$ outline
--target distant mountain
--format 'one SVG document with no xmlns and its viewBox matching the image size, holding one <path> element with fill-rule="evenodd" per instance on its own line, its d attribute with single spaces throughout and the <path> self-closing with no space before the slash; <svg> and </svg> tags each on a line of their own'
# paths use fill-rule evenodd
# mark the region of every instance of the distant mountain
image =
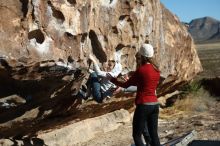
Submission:
<svg viewBox="0 0 220 146">
<path fill-rule="evenodd" d="M 204 18 L 200 18 L 192 20 L 189 24 L 188 22 L 188 29 L 194 39 L 196 43 L 205 42 L 210 42 L 220 40 L 220 21 L 210 17 L 202 17 Z"/>
</svg>

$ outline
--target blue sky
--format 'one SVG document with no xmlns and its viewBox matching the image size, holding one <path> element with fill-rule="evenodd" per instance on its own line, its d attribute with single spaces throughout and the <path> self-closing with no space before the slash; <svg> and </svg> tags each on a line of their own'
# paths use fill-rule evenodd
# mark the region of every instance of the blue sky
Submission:
<svg viewBox="0 0 220 146">
<path fill-rule="evenodd" d="M 173 13 L 177 15 L 180 19 L 181 21 L 185 22 L 189 22 L 193 19 L 202 17 L 209 16 L 214 18 L 218 20 L 220 20 L 220 0 L 160 0 L 165 6 L 167 8 Z"/>
</svg>

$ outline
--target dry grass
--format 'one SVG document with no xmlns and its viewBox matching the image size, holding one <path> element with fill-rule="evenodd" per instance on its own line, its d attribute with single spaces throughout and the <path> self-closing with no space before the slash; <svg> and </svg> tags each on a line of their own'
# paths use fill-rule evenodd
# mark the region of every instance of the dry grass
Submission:
<svg viewBox="0 0 220 146">
<path fill-rule="evenodd" d="M 175 109 L 172 107 L 168 107 L 170 108 L 162 109 L 160 111 L 160 115 L 159 113 L 160 119 L 170 120 L 175 119 L 177 118 L 175 117 L 183 117 L 181 116 L 185 114 L 185 112 Z"/>
<path fill-rule="evenodd" d="M 208 111 L 209 108 L 214 104 L 215 100 L 208 92 L 202 88 L 201 88 L 197 90 L 197 91 L 189 93 L 182 98 L 177 100 L 172 107 L 169 107 L 161 110 L 160 114 L 160 118 L 163 119 L 170 119 L 178 117 L 182 117 L 191 113 L 200 113 Z"/>
<path fill-rule="evenodd" d="M 219 49 L 220 47 L 220 42 L 214 42 L 216 43 L 212 43 L 200 44 L 196 44 L 196 48 L 200 50 L 206 49 L 204 50 L 211 49 Z"/>
<path fill-rule="evenodd" d="M 210 96 L 210 94 L 202 88 L 200 88 L 197 92 L 191 93 L 188 94 L 184 99 L 180 99 L 176 101 L 173 107 L 176 111 L 177 110 L 188 112 L 204 112 L 208 110 L 211 105 L 212 107 L 213 101 L 214 103 L 214 98 Z"/>
<path fill-rule="evenodd" d="M 220 61 L 220 42 L 215 42 L 217 43 L 200 44 L 197 44 L 196 46 L 200 60 L 202 64 L 204 71 L 199 75 L 202 77 L 212 78 L 220 76 L 220 65 L 219 67 Z"/>
</svg>

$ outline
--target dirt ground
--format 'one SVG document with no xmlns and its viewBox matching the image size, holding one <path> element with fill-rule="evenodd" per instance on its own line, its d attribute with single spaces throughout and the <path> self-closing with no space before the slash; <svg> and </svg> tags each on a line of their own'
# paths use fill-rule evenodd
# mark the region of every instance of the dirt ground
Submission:
<svg viewBox="0 0 220 146">
<path fill-rule="evenodd" d="M 220 103 L 218 99 L 212 99 L 207 107 L 202 107 L 198 108 L 194 111 L 183 111 L 177 110 L 173 107 L 164 109 L 161 109 L 159 123 L 159 133 L 161 144 L 165 143 L 169 140 L 182 135 L 192 130 L 196 130 L 198 134 L 198 138 L 196 139 L 203 140 L 220 140 Z M 103 133 L 98 135 L 93 139 L 85 143 L 82 143 L 76 146 L 130 146 L 133 144 L 132 133 L 132 123 L 131 121 L 128 123 L 126 123 L 118 128 L 118 129 L 107 133 Z M 197 103 L 197 107 L 204 105 Z"/>
</svg>

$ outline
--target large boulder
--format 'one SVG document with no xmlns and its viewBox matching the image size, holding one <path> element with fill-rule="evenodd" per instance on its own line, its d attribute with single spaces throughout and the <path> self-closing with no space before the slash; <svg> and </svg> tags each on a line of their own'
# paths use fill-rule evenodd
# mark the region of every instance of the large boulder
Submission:
<svg viewBox="0 0 220 146">
<path fill-rule="evenodd" d="M 16 107 L 8 104 L 7 108 L 0 108 L 0 137 L 8 137 L 13 136 L 17 138 L 27 135 L 33 136 L 37 131 L 58 127 L 66 124 L 70 121 L 79 121 L 111 112 L 122 108 L 132 110 L 134 98 L 114 98 L 102 104 L 98 104 L 93 101 L 84 103 L 80 99 L 75 96 L 82 83 L 86 78 L 88 67 L 89 69 L 88 58 L 89 54 L 93 53 L 101 64 L 114 57 L 115 53 L 119 56 L 124 70 L 135 70 L 135 54 L 142 43 L 149 42 L 153 45 L 156 53 L 155 58 L 161 70 L 161 74 L 165 79 L 160 87 L 158 92 L 159 96 L 174 91 L 178 87 L 193 78 L 196 74 L 202 70 L 192 39 L 188 33 L 186 28 L 180 23 L 179 19 L 162 6 L 159 0 L 95 0 L 58 0 L 1 0 L 0 5 L 0 41 L 0 98 L 8 98 L 12 95 L 27 100 L 23 105 L 19 103 Z"/>
</svg>

